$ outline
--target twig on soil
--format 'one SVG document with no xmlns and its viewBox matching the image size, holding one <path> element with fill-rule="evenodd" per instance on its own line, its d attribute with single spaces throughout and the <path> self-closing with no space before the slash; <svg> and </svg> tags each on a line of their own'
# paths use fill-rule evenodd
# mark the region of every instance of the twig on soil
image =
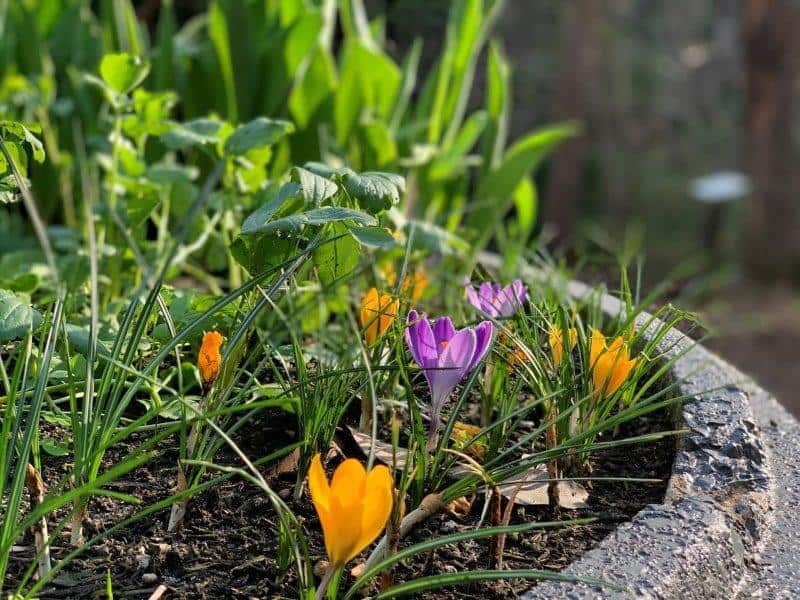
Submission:
<svg viewBox="0 0 800 600">
<path fill-rule="evenodd" d="M 148 600 L 159 600 L 168 589 L 164 584 L 160 584 L 152 593 Z"/>
<path fill-rule="evenodd" d="M 398 541 L 407 535 L 418 525 L 429 518 L 445 510 L 446 505 L 443 501 L 441 493 L 433 493 L 425 496 L 418 507 L 404 517 L 396 534 Z M 389 544 L 388 537 L 384 535 L 367 560 L 364 567 L 364 571 L 368 570 L 385 557 L 387 553 Z"/>
<path fill-rule="evenodd" d="M 41 518 L 33 527 L 35 542 L 38 558 L 38 574 L 41 579 L 48 575 L 51 569 L 51 563 L 50 550 L 47 543 L 48 537 L 48 528 L 45 514 Z M 44 502 L 44 496 L 45 490 L 43 481 L 37 470 L 29 463 L 26 468 L 25 484 L 28 490 L 30 497 L 30 509 L 32 513 L 38 506 Z"/>
</svg>

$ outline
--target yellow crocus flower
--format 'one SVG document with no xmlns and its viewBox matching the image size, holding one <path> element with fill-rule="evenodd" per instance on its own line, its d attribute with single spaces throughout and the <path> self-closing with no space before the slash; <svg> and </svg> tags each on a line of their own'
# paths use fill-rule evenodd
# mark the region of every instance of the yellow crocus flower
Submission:
<svg viewBox="0 0 800 600">
<path fill-rule="evenodd" d="M 394 483 L 388 467 L 381 465 L 375 466 L 367 473 L 361 463 L 355 459 L 347 459 L 338 466 L 329 484 L 322 466 L 320 455 L 316 454 L 312 460 L 308 478 L 310 494 L 321 523 L 327 553 L 332 568 L 338 569 L 356 556 L 375 540 L 383 530 L 392 511 Z"/>
<path fill-rule="evenodd" d="M 407 296 L 412 303 L 418 302 L 422 297 L 429 283 L 429 280 L 424 269 L 420 267 L 412 273 L 408 273 L 404 279 L 401 292 L 403 296 Z M 388 286 L 392 287 L 396 284 L 397 276 L 393 264 L 390 263 L 380 269 Z"/>
<path fill-rule="evenodd" d="M 380 294 L 374 286 L 365 295 L 362 301 L 359 316 L 359 320 L 362 327 L 367 344 L 372 345 L 389 329 L 399 309 L 399 301 L 394 299 L 387 293 Z"/>
<path fill-rule="evenodd" d="M 219 375 L 221 363 L 221 357 L 220 348 L 223 342 L 223 337 L 219 332 L 214 330 L 204 334 L 198 356 L 197 364 L 204 391 L 208 391 L 211 387 Z"/>
<path fill-rule="evenodd" d="M 557 368 L 563 360 L 565 346 L 564 342 L 562 329 L 556 325 L 551 325 L 548 337 L 553 363 Z M 578 337 L 576 328 L 568 328 L 569 348 L 570 353 L 577 343 Z"/>
<path fill-rule="evenodd" d="M 629 348 L 621 336 L 617 337 L 609 344 L 603 334 L 598 330 L 592 328 L 590 343 L 590 359 L 589 366 L 592 371 L 593 389 L 593 397 L 597 398 L 610 396 L 619 389 L 636 365 L 639 359 L 629 359 Z"/>
</svg>

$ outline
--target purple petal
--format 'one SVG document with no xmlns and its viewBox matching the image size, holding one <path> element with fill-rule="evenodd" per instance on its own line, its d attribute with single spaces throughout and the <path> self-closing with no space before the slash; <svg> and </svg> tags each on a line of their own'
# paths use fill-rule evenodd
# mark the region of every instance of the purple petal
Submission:
<svg viewBox="0 0 800 600">
<path fill-rule="evenodd" d="M 437 366 L 438 354 L 438 350 L 435 338 L 429 320 L 423 315 L 421 316 L 413 309 L 408 313 L 407 320 L 408 325 L 405 331 L 405 336 L 406 342 L 415 360 L 420 367 L 424 369 L 427 377 L 427 369 Z"/>
<path fill-rule="evenodd" d="M 432 403 L 432 413 L 438 414 L 455 388 L 468 371 L 471 358 L 474 354 L 477 341 L 475 333 L 472 329 L 463 329 L 453 336 L 440 356 L 438 368 L 430 371 L 430 376 Z"/>
<path fill-rule="evenodd" d="M 476 291 L 473 286 L 469 285 L 465 288 L 466 296 L 467 300 L 478 310 L 482 310 L 482 305 L 480 297 Z"/>
<path fill-rule="evenodd" d="M 520 305 L 524 303 L 527 298 L 528 294 L 528 286 L 524 285 L 520 279 L 515 279 L 512 284 L 515 298 Z"/>
<path fill-rule="evenodd" d="M 489 321 L 483 321 L 474 328 L 476 340 L 475 350 L 466 372 L 473 370 L 478 363 L 483 359 L 491 343 L 493 334 L 493 323 Z"/>
<path fill-rule="evenodd" d="M 433 337 L 434 335 L 437 351 L 437 356 L 441 356 L 442 346 L 442 342 L 450 342 L 456 332 L 451 319 L 448 317 L 442 317 L 433 322 Z"/>
</svg>

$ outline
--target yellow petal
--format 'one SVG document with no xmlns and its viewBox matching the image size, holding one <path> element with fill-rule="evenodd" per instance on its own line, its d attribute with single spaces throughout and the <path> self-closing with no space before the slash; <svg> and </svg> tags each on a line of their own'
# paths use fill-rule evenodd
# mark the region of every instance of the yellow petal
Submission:
<svg viewBox="0 0 800 600">
<path fill-rule="evenodd" d="M 560 365 L 563 359 L 563 336 L 560 328 L 555 325 L 551 325 L 549 332 L 548 340 L 550 345 L 553 364 L 556 366 Z"/>
<path fill-rule="evenodd" d="M 330 488 L 324 471 L 321 462 L 321 458 L 318 452 L 312 459 L 308 475 L 308 483 L 312 501 L 319 514 L 321 508 L 324 512 L 328 512 L 330 507 Z"/>
<path fill-rule="evenodd" d="M 324 537 L 326 549 L 330 562 L 336 567 L 340 567 L 358 553 L 358 545 L 361 534 L 361 524 L 362 506 L 361 502 L 346 506 L 342 506 L 336 497 L 331 497 L 331 519 L 324 531 Z"/>
<path fill-rule="evenodd" d="M 568 330 L 570 348 L 570 352 L 577 344 L 578 338 L 578 334 L 577 329 L 573 327 Z"/>
<path fill-rule="evenodd" d="M 590 358 L 589 365 L 592 369 L 599 356 L 605 351 L 606 347 L 605 337 L 603 335 L 599 330 L 593 328 L 591 329 L 590 344 Z"/>
<path fill-rule="evenodd" d="M 335 499 L 341 508 L 346 509 L 360 503 L 364 495 L 366 479 L 366 473 L 364 468 L 358 460 L 354 459 L 347 459 L 338 466 L 331 481 L 331 497 Z"/>
<path fill-rule="evenodd" d="M 374 541 L 383 530 L 392 511 L 394 482 L 387 466 L 380 465 L 373 468 L 368 475 L 366 481 L 366 493 L 363 498 L 363 511 L 361 515 L 361 521 L 360 534 L 357 544 L 348 560 L 353 558 Z"/>
</svg>

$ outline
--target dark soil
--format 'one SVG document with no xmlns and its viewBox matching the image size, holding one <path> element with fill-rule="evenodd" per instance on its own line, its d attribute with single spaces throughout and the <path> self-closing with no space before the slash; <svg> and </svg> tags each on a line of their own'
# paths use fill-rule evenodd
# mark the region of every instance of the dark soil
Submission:
<svg viewBox="0 0 800 600">
<path fill-rule="evenodd" d="M 278 578 L 278 526 L 276 515 L 265 495 L 250 483 L 232 477 L 193 499 L 181 530 L 172 534 L 165 532 L 169 510 L 159 511 L 111 534 L 79 556 L 40 594 L 40 598 L 105 598 L 106 576 L 110 572 L 116 598 L 148 598 L 160 583 L 169 588 L 163 598 L 297 598 L 296 573 L 292 567 L 283 579 Z M 661 483 L 593 482 L 588 509 L 552 512 L 548 507 L 515 507 L 511 523 L 595 516 L 601 519 L 592 524 L 543 530 L 506 539 L 504 568 L 562 569 L 649 503 L 659 502 L 663 497 L 674 451 L 674 443 L 669 438 L 655 443 L 627 446 L 596 454 L 591 461 L 595 476 L 650 477 L 661 479 Z M 431 574 L 491 568 L 491 544 L 485 539 L 444 547 L 403 564 L 394 571 L 395 582 Z M 136 495 L 145 507 L 167 497 L 173 490 L 177 453 L 173 446 L 166 443 L 158 457 L 116 483 L 111 489 Z M 293 435 L 286 421 L 264 415 L 236 440 L 249 456 L 262 456 Z M 324 558 L 324 548 L 316 516 L 307 498 L 296 504 L 290 499 L 294 475 L 272 480 L 273 487 L 290 503 L 308 535 L 312 556 Z M 423 598 L 509 598 L 532 584 L 524 581 L 498 581 L 426 593 Z M 87 537 L 112 526 L 135 513 L 138 508 L 107 498 L 95 498 L 91 501 Z M 448 515 L 433 517 L 409 537 L 405 544 L 468 529 L 476 525 L 483 502 L 475 502 L 472 513 L 460 521 Z M 24 537 L 13 552 L 6 584 L 11 588 L 31 561 L 31 535 Z M 669 418 L 662 413 L 627 425 L 618 435 L 627 436 L 672 428 Z M 69 466 L 54 458 L 43 468 L 46 481 L 59 481 Z M 54 560 L 68 553 L 68 532 L 63 531 L 53 549 Z M 109 465 L 130 451 L 130 447 L 118 447 L 106 457 Z M 218 458 L 218 463 L 238 464 L 234 455 L 224 450 Z"/>
</svg>

